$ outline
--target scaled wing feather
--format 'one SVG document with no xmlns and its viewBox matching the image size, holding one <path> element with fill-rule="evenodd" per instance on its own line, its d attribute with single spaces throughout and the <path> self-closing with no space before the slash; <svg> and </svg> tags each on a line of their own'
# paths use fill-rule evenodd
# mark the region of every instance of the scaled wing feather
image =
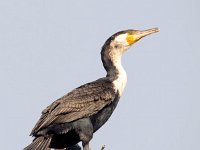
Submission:
<svg viewBox="0 0 200 150">
<path fill-rule="evenodd" d="M 61 98 L 57 100 L 47 107 L 42 113 L 42 115 L 37 123 L 33 129 L 31 133 L 31 135 L 35 135 L 38 131 L 47 127 L 53 124 L 57 124 L 62 123 L 71 122 L 81 118 L 88 117 L 89 117 L 95 114 L 99 111 L 104 107 L 113 101 L 114 97 L 114 91 L 112 87 L 112 83 L 108 81 L 102 80 L 98 80 L 91 83 L 86 84 L 77 88 Z"/>
</svg>

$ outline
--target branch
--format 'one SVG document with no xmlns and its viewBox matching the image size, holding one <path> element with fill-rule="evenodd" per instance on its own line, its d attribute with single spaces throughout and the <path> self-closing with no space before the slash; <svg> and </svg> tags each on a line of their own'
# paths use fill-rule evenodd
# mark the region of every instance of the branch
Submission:
<svg viewBox="0 0 200 150">
<path fill-rule="evenodd" d="M 103 145 L 101 149 L 102 150 L 106 149 L 105 148 L 105 145 Z"/>
</svg>

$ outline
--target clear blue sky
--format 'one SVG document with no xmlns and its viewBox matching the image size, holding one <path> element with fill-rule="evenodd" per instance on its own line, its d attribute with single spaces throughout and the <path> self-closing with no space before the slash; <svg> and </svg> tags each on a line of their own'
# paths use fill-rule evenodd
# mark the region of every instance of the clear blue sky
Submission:
<svg viewBox="0 0 200 150">
<path fill-rule="evenodd" d="M 169 0 L 165 1 L 155 0 L 125 0 L 121 1 L 109 0 L 96 1 L 92 0 L 77 1 L 71 0 L 62 0 L 58 1 L 48 0 L 23 0 L 19 1 L 13 0 L 0 1 L 0 97 L 1 107 L 0 112 L 1 116 L 0 131 L 0 149 L 7 150 L 20 150 L 25 146 L 30 143 L 32 139 L 29 134 L 39 117 L 42 110 L 52 102 L 76 87 L 84 83 L 95 80 L 105 75 L 100 58 L 101 47 L 109 36 L 118 31 L 126 29 L 145 29 L 153 27 L 159 27 L 161 32 L 145 38 L 134 45 L 123 57 L 123 65 L 127 72 L 128 78 L 127 85 L 119 104 L 111 118 L 95 135 L 91 143 L 93 150 L 100 149 L 101 145 L 106 144 L 106 150 L 200 150 L 200 130 L 200 45 L 199 41 L 200 29 L 200 2 L 196 0 Z"/>
</svg>

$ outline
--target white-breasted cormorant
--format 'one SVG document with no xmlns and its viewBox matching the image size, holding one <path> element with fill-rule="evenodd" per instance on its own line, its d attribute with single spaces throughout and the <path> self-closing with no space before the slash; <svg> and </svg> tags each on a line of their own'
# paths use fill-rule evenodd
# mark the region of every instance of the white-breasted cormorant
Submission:
<svg viewBox="0 0 200 150">
<path fill-rule="evenodd" d="M 31 133 L 35 138 L 31 144 L 23 150 L 50 150 L 50 148 L 63 149 L 69 149 L 74 146 L 77 147 L 78 142 L 82 141 L 83 149 L 85 150 L 89 150 L 89 143 L 93 136 L 93 133 L 97 131 L 109 118 L 114 110 L 125 87 L 127 79 L 126 73 L 121 64 L 121 58 L 122 54 L 136 42 L 145 36 L 159 31 L 158 27 L 153 29 L 143 30 L 144 31 L 136 30 L 126 30 L 118 32 L 110 37 L 105 43 L 102 48 L 101 55 L 102 62 L 105 69 L 107 73 L 106 77 L 101 78 L 97 80 L 83 85 L 73 90 L 59 99 L 55 101 L 44 110 L 43 109 L 42 114 L 39 120 L 33 129 Z"/>
</svg>

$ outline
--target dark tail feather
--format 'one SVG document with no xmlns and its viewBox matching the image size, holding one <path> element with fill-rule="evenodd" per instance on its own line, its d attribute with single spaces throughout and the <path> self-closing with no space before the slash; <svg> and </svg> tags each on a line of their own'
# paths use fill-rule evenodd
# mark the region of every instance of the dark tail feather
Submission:
<svg viewBox="0 0 200 150">
<path fill-rule="evenodd" d="M 49 145 L 51 141 L 51 138 L 40 137 L 36 137 L 38 138 L 34 139 L 32 143 L 23 149 L 24 150 L 50 150 Z"/>
</svg>

